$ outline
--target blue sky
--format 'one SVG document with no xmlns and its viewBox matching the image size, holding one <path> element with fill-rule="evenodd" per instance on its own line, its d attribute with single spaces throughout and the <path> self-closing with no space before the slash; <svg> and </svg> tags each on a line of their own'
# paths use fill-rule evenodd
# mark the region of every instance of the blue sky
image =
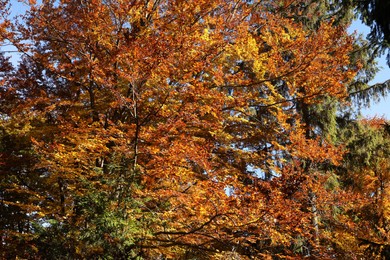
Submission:
<svg viewBox="0 0 390 260">
<path fill-rule="evenodd" d="M 380 100 L 380 102 L 376 103 L 373 102 L 370 107 L 362 110 L 363 116 L 368 117 L 375 117 L 373 116 L 385 117 L 386 119 L 390 119 L 390 95 Z M 381 83 L 386 81 L 386 80 L 390 79 L 390 69 L 386 63 L 386 58 L 384 54 L 381 58 L 377 59 L 378 64 L 381 69 L 377 74 L 375 78 L 369 84 Z M 370 28 L 366 26 L 359 21 L 355 21 L 349 29 L 351 33 L 355 31 L 359 34 L 363 34 L 365 36 L 370 32 Z"/>
</svg>

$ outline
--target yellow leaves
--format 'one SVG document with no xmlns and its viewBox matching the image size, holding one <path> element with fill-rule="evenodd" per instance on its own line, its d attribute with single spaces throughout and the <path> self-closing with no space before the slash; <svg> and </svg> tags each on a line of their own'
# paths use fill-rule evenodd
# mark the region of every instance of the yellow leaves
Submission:
<svg viewBox="0 0 390 260">
<path fill-rule="evenodd" d="M 321 175 L 304 178 L 304 171 L 297 162 L 308 161 L 338 165 L 342 151 L 320 138 L 313 139 L 305 134 L 310 128 L 299 123 L 301 103 L 320 102 L 316 95 L 327 94 L 338 97 L 345 89 L 344 85 L 354 74 L 347 69 L 349 44 L 332 26 L 324 24 L 318 33 L 306 33 L 300 24 L 268 11 L 263 5 L 245 1 L 123 1 L 82 1 L 87 7 L 69 5 L 41 14 L 30 21 L 36 27 L 25 35 L 27 41 L 44 42 L 45 48 L 33 50 L 32 57 L 49 70 L 47 81 L 38 84 L 45 92 L 21 109 L 25 114 L 15 115 L 12 127 L 18 130 L 20 135 L 34 133 L 32 141 L 37 162 L 34 166 L 45 173 L 34 181 L 46 180 L 48 197 L 55 201 L 47 207 L 52 214 L 61 214 L 77 235 L 87 230 L 71 224 L 77 222 L 89 227 L 97 224 L 87 218 L 98 218 L 101 210 L 126 212 L 124 219 L 134 218 L 145 225 L 134 237 L 140 246 L 155 247 L 157 251 L 178 241 L 183 245 L 212 247 L 227 240 L 232 245 L 251 246 L 258 256 L 264 250 L 255 248 L 263 242 L 272 247 L 289 248 L 294 236 L 311 230 L 307 193 L 309 188 L 320 194 Z M 76 216 L 78 200 L 93 194 L 101 194 L 94 201 L 105 203 L 89 216 Z M 174 250 L 168 250 L 164 257 L 180 258 Z M 378 181 L 369 176 L 366 181 L 370 188 Z M 33 110 L 42 102 L 46 108 L 39 113 Z M 107 232 L 103 241 L 115 242 Z M 208 238 L 214 238 L 218 243 L 209 243 Z M 146 199 L 137 205 L 134 199 Z M 101 246 L 91 250 L 99 254 Z M 77 254 L 82 254 L 81 247 L 76 247 Z M 173 234 L 153 235 L 165 231 Z"/>
<path fill-rule="evenodd" d="M 252 64 L 253 71 L 259 79 L 262 79 L 266 70 L 264 59 L 265 61 L 265 55 L 259 54 L 260 52 L 259 48 L 259 44 L 255 38 L 250 34 L 248 33 L 244 35 L 240 35 L 240 38 L 236 39 L 235 42 L 226 47 L 224 54 L 225 60 L 225 66 L 232 68 L 231 67 L 235 66 L 236 62 L 248 62 Z"/>
<path fill-rule="evenodd" d="M 244 38 L 240 38 L 237 42 L 235 42 L 232 48 L 236 53 L 238 57 L 238 59 L 247 60 L 251 60 L 255 58 L 258 52 L 258 45 L 255 39 L 249 35 L 248 36 Z"/>
<path fill-rule="evenodd" d="M 359 246 L 359 242 L 356 237 L 356 236 L 350 234 L 346 232 L 338 231 L 337 230 L 334 234 L 334 237 L 333 242 L 337 244 L 339 248 L 340 248 L 346 251 L 352 250 L 359 254 L 360 253 L 362 253 L 362 251 L 360 247 Z"/>
<path fill-rule="evenodd" d="M 199 37 L 203 40 L 206 41 L 210 41 L 209 33 L 210 35 L 210 33 L 208 28 L 204 28 L 206 29 L 203 29 L 203 34 Z"/>
</svg>

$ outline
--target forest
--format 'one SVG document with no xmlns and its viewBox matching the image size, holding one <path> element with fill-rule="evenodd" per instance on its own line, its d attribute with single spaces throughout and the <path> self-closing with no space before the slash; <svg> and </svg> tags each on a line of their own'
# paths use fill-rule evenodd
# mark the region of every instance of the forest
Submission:
<svg viewBox="0 0 390 260">
<path fill-rule="evenodd" d="M 7 259 L 234 259 L 390 259 L 390 121 L 382 117 L 363 118 L 359 111 L 390 93 L 390 81 L 369 85 L 378 69 L 375 59 L 387 51 L 390 43 L 387 1 L 320 0 L 0 0 L 0 259 Z M 368 39 L 347 31 L 352 21 L 359 17 L 372 29 Z M 26 10 L 15 14 L 16 4 L 25 6 Z"/>
</svg>

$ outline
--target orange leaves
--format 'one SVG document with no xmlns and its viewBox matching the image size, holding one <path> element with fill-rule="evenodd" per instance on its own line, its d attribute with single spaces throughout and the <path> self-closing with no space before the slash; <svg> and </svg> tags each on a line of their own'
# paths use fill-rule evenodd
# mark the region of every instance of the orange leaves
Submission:
<svg viewBox="0 0 390 260">
<path fill-rule="evenodd" d="M 82 1 L 68 0 L 52 4 L 47 1 L 27 15 L 26 26 L 20 33 L 20 39 L 14 39 L 18 44 L 31 43 L 25 46 L 29 53 L 13 81 L 16 98 L 23 101 L 20 106 L 14 106 L 7 122 L 7 134 L 28 135 L 36 158 L 31 167 L 41 173 L 34 179 L 50 202 L 42 204 L 47 210 L 35 218 L 37 222 L 56 216 L 62 226 L 71 230 L 67 243 L 75 255 L 68 258 L 79 258 L 83 248 L 90 248 L 84 258 L 105 257 L 103 248 L 113 248 L 120 253 L 108 257 L 128 259 L 127 253 L 134 248 L 131 257 L 141 254 L 146 258 L 169 257 L 178 259 L 194 248 L 206 251 L 233 251 L 253 257 L 265 255 L 274 250 L 275 255 L 291 255 L 290 244 L 306 233 L 310 233 L 305 242 L 307 247 L 314 247 L 312 216 L 313 192 L 320 202 L 331 201 L 322 185 L 328 179 L 321 171 L 322 167 L 339 165 L 343 152 L 325 139 L 315 125 L 310 125 L 309 105 L 324 102 L 325 95 L 340 99 L 346 93 L 345 85 L 354 75 L 347 65 L 351 42 L 344 29 L 324 22 L 316 32 L 307 32 L 302 24 L 270 9 L 275 3 L 215 0 L 173 1 L 144 1 L 106 0 Z M 123 237 L 132 241 L 122 241 L 114 236 L 122 232 Z M 107 224 L 112 218 L 118 221 L 113 227 Z M 74 247 L 72 239 L 83 238 Z M 131 222 L 137 223 L 138 230 L 132 230 Z M 14 173 L 28 172 L 27 167 Z"/>
<path fill-rule="evenodd" d="M 305 160 L 309 160 L 316 163 L 329 162 L 335 165 L 339 164 L 342 158 L 343 154 L 343 149 L 335 147 L 331 144 L 324 140 L 321 140 L 319 136 L 317 139 L 306 139 L 304 135 L 303 130 L 297 132 L 291 132 L 290 137 L 291 145 L 288 146 L 288 150 L 291 151 L 291 155 L 294 157 L 300 158 Z"/>
</svg>

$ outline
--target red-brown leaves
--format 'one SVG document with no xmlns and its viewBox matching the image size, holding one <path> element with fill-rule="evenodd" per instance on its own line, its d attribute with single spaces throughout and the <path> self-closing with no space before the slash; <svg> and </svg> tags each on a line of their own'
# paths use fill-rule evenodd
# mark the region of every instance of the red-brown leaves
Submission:
<svg viewBox="0 0 390 260">
<path fill-rule="evenodd" d="M 77 234 L 84 238 L 73 249 L 71 258 L 103 256 L 108 248 L 118 248 L 119 258 L 131 255 L 126 250 L 152 258 L 161 255 L 174 258 L 184 257 L 189 250 L 236 251 L 242 255 L 259 256 L 272 252 L 284 255 L 295 255 L 290 246 L 307 234 L 301 245 L 314 247 L 318 225 L 313 223 L 315 195 L 319 203 L 326 201 L 325 178 L 320 171 L 327 165 L 337 166 L 343 153 L 323 137 L 313 138 L 308 133 L 315 130 L 307 121 L 302 111 L 309 105 L 324 102 L 324 96 L 340 98 L 346 94 L 345 84 L 353 78 L 355 72 L 349 69 L 348 53 L 351 49 L 351 40 L 342 28 L 323 23 L 316 32 L 306 31 L 302 24 L 268 9 L 267 4 L 235 1 L 98 1 L 67 0 L 56 3 L 49 1 L 33 8 L 26 18 L 26 28 L 19 28 L 19 38 L 13 39 L 15 45 L 22 46 L 27 55 L 18 70 L 8 90 L 19 103 L 10 109 L 9 118 L 1 118 L 7 134 L 27 134 L 33 142 L 29 144 L 36 157 L 33 168 L 43 173 L 33 181 L 46 187 L 46 195 L 50 200 L 41 216 L 34 218 L 37 222 L 55 218 L 70 230 L 70 242 Z M 105 213 L 115 211 L 123 241 L 114 237 L 109 225 L 97 224 L 108 220 Z M 91 247 L 89 227 L 104 238 Z M 79 249 L 90 248 L 85 254 Z M 20 132 L 13 129 L 21 124 Z M 91 200 L 91 209 L 85 202 Z M 125 243 L 132 245 L 123 250 Z M 135 223 L 134 230 L 128 227 Z"/>
</svg>

